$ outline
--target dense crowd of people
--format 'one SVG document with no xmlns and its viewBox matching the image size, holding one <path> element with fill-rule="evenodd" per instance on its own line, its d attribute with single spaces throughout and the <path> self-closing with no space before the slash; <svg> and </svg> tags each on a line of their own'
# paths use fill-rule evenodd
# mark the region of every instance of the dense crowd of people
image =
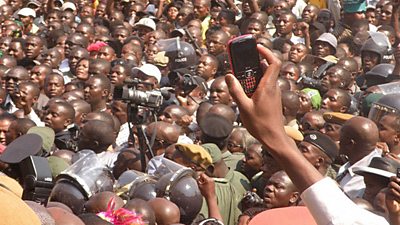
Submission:
<svg viewBox="0 0 400 225">
<path fill-rule="evenodd" d="M 208 224 L 242 225 L 253 224 L 367 224 L 400 224 L 400 67 L 400 1 L 394 0 L 143 0 L 0 0 L 0 197 L 1 201 L 0 224 L 97 224 L 137 225 Z M 249 98 L 233 73 L 227 48 L 229 40 L 250 33 L 256 41 L 264 74 L 255 92 Z"/>
</svg>

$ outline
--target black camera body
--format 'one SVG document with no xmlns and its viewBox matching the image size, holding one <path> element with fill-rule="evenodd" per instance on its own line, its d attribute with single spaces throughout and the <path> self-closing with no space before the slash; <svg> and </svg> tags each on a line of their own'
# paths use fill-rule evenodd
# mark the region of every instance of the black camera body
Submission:
<svg viewBox="0 0 400 225">
<path fill-rule="evenodd" d="M 241 201 L 241 202 L 244 207 L 245 208 L 262 207 L 264 206 L 264 201 L 257 193 L 250 191 L 249 191 L 245 193 L 243 198 Z"/>
<path fill-rule="evenodd" d="M 192 74 L 190 70 L 186 69 L 179 69 L 171 71 L 168 75 L 168 78 L 172 87 L 174 87 L 179 86 L 185 96 L 189 95 L 189 93 L 193 91 L 198 85 Z"/>
<path fill-rule="evenodd" d="M 47 159 L 43 157 L 35 156 L 29 156 L 29 157 L 20 162 L 18 165 L 20 172 L 20 177 L 23 181 L 23 191 L 22 200 L 28 200 L 38 202 L 44 205 L 46 205 L 52 189 L 54 185 L 51 172 Z"/>
</svg>

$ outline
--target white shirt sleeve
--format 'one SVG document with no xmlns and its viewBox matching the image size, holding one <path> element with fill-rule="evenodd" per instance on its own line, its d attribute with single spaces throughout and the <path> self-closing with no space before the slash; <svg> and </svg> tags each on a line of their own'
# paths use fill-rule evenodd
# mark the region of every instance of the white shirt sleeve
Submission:
<svg viewBox="0 0 400 225">
<path fill-rule="evenodd" d="M 307 207 L 316 221 L 320 225 L 351 225 L 355 224 L 362 225 L 389 225 L 389 223 L 382 217 L 372 213 L 359 207 L 344 194 L 338 186 L 336 182 L 329 178 L 324 178 L 311 186 L 302 193 L 301 197 Z"/>
</svg>

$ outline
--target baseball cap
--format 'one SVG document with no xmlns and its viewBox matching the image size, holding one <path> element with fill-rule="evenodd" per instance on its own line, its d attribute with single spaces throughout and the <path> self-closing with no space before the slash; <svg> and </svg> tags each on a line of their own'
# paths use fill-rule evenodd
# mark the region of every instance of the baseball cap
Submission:
<svg viewBox="0 0 400 225">
<path fill-rule="evenodd" d="M 142 26 L 144 26 L 152 29 L 153 31 L 156 30 L 156 25 L 154 21 L 155 20 L 153 20 L 149 18 L 144 18 L 140 19 L 136 24 L 135 23 L 133 27 Z"/>
<path fill-rule="evenodd" d="M 141 66 L 133 68 L 132 71 L 132 72 L 135 76 L 139 70 L 140 71 L 148 76 L 151 76 L 156 78 L 159 84 L 161 80 L 161 73 L 159 69 L 154 65 L 150 64 L 145 64 Z"/>
<path fill-rule="evenodd" d="M 36 13 L 33 9 L 29 8 L 22 8 L 22 9 L 18 11 L 18 15 L 21 16 L 29 17 L 28 16 L 35 18 L 36 17 Z"/>
<path fill-rule="evenodd" d="M 316 41 L 320 41 L 325 42 L 331 45 L 336 51 L 337 45 L 337 39 L 333 34 L 329 33 L 324 33 L 320 35 Z"/>
<path fill-rule="evenodd" d="M 335 142 L 328 136 L 320 132 L 314 131 L 310 131 L 312 132 L 309 132 L 304 135 L 304 140 L 302 141 L 307 142 L 312 144 L 315 146 L 323 152 L 333 161 L 337 157 L 338 153 L 338 148 Z"/>
<path fill-rule="evenodd" d="M 352 13 L 361 12 L 365 12 L 367 7 L 367 3 L 366 0 L 343 0 L 343 5 L 344 13 Z"/>
<path fill-rule="evenodd" d="M 74 3 L 70 2 L 66 2 L 61 6 L 61 10 L 65 11 L 65 10 L 69 9 L 73 11 L 76 11 L 77 9 Z"/>
<path fill-rule="evenodd" d="M 41 5 L 41 3 L 39 1 L 35 0 L 31 0 L 27 3 L 27 7 L 31 7 L 29 6 L 31 5 L 35 7 L 40 7 Z"/>
<path fill-rule="evenodd" d="M 165 54 L 165 51 L 160 51 L 162 52 L 159 52 L 155 55 L 154 60 L 154 64 L 157 66 L 166 67 L 168 65 L 169 59 Z"/>
</svg>

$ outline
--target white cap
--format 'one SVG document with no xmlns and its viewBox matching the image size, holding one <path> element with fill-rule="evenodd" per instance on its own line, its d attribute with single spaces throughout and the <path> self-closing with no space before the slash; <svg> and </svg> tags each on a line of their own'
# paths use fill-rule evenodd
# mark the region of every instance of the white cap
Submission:
<svg viewBox="0 0 400 225">
<path fill-rule="evenodd" d="M 134 26 L 135 27 L 140 26 L 144 26 L 152 29 L 153 31 L 156 30 L 156 25 L 154 21 L 152 19 L 148 18 L 143 18 L 139 20 Z"/>
<path fill-rule="evenodd" d="M 148 76 L 151 76 L 156 78 L 159 84 L 161 80 L 161 73 L 159 69 L 155 65 L 149 64 L 145 64 L 140 67 L 136 67 L 132 69 L 132 72 L 135 76 L 139 70 L 140 71 Z"/>
<path fill-rule="evenodd" d="M 62 5 L 61 10 L 65 11 L 65 10 L 69 9 L 73 11 L 76 11 L 77 9 L 74 3 L 70 2 L 66 2 Z"/>
<path fill-rule="evenodd" d="M 34 18 L 36 17 L 36 13 L 33 9 L 29 8 L 23 8 L 19 10 L 18 13 L 19 16 L 26 16 L 24 17 L 30 16 Z"/>
</svg>

